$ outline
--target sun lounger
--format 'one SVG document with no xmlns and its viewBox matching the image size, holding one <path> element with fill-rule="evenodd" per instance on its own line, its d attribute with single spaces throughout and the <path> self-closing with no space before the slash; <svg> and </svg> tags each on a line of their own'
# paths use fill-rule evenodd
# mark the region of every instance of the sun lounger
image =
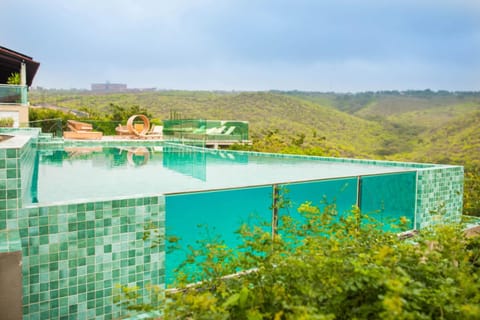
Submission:
<svg viewBox="0 0 480 320">
<path fill-rule="evenodd" d="M 93 126 L 90 124 L 78 121 L 72 120 L 67 120 L 67 127 L 70 131 L 64 131 L 62 136 L 66 139 L 76 139 L 95 140 L 100 140 L 103 136 L 103 132 L 93 131 Z"/>
</svg>

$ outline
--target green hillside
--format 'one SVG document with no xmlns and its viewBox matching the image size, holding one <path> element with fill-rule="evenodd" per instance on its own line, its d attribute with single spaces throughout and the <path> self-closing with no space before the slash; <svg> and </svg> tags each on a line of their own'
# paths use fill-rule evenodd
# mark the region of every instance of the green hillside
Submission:
<svg viewBox="0 0 480 320">
<path fill-rule="evenodd" d="M 379 123 L 391 134 L 397 138 L 393 141 L 386 140 L 385 149 L 378 149 L 377 156 L 385 156 L 389 158 L 436 162 L 449 162 L 462 163 L 480 160 L 480 154 L 478 138 L 480 134 L 478 115 L 480 111 L 480 93 L 464 92 L 455 93 L 445 92 L 433 92 L 429 90 L 400 92 L 396 91 L 382 92 L 369 92 L 354 94 L 315 93 L 307 92 L 288 92 L 284 94 L 292 95 L 306 100 L 320 102 L 358 117 Z"/>
<path fill-rule="evenodd" d="M 454 115 L 451 120 L 446 120 L 447 117 L 438 117 L 443 119 L 431 124 L 430 127 L 419 134 L 417 140 L 417 147 L 411 153 L 399 154 L 395 157 L 406 159 L 405 158 L 423 161 L 428 161 L 444 163 L 451 163 L 476 165 L 480 165 L 480 107 L 475 109 L 466 111 L 462 114 Z M 424 121 L 424 118 L 419 120 Z"/>
</svg>

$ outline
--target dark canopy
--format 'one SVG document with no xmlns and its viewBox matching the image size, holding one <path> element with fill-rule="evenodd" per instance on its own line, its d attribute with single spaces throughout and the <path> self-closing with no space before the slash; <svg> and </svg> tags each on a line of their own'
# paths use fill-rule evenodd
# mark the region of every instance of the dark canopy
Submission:
<svg viewBox="0 0 480 320">
<path fill-rule="evenodd" d="M 0 83 L 6 83 L 9 76 L 13 73 L 20 73 L 21 62 L 25 62 L 26 66 L 26 81 L 28 86 L 31 86 L 32 83 L 40 63 L 35 61 L 30 57 L 20 53 L 4 47 L 0 46 Z"/>
</svg>

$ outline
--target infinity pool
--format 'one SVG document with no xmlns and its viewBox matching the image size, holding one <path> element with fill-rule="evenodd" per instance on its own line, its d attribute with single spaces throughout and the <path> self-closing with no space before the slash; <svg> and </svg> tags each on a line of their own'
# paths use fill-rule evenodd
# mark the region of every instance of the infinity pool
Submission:
<svg viewBox="0 0 480 320">
<path fill-rule="evenodd" d="M 235 246 L 239 241 L 235 231 L 244 223 L 267 222 L 271 220 L 272 196 L 273 188 L 286 188 L 293 208 L 281 210 L 280 214 L 287 214 L 298 217 L 295 208 L 305 201 L 311 201 L 320 207 L 323 198 L 335 203 L 340 214 L 350 210 L 353 205 L 360 205 L 364 211 L 378 211 L 378 219 L 388 224 L 389 220 L 397 220 L 402 216 L 408 217 L 412 228 L 414 223 L 416 170 L 400 166 L 334 162 L 313 157 L 236 152 L 183 147 L 169 145 L 164 147 L 68 148 L 60 150 L 39 150 L 37 156 L 38 166 L 28 199 L 32 204 L 67 203 L 75 201 L 106 199 L 150 195 L 163 195 L 165 199 L 165 226 L 167 238 L 174 237 L 179 239 L 177 245 L 184 249 L 168 253 L 165 260 L 165 280 L 168 285 L 174 281 L 176 269 L 186 257 L 188 247 L 194 247 L 205 231 L 197 226 L 208 226 L 209 232 L 221 236 L 228 245 Z"/>
<path fill-rule="evenodd" d="M 139 286 L 145 297 L 149 284 L 163 286 L 173 284 L 177 268 L 187 255 L 187 248 L 196 248 L 198 241 L 205 238 L 205 230 L 198 225 L 208 226 L 210 235 L 220 235 L 232 249 L 239 243 L 236 231 L 242 223 L 257 225 L 261 221 L 271 225 L 275 216 L 288 215 L 299 219 L 298 206 L 307 201 L 321 208 L 325 200 L 335 204 L 339 216 L 355 206 L 389 226 L 391 221 L 406 216 L 409 229 L 420 229 L 439 221 L 432 213 L 441 208 L 443 221 L 458 221 L 461 213 L 463 188 L 463 168 L 455 166 L 268 154 L 214 150 L 184 146 L 167 142 L 141 141 L 58 142 L 19 135 L 9 140 L 0 152 L 0 250 L 22 251 L 23 298 L 22 303 L 24 319 L 72 318 L 79 319 L 116 319 L 122 317 L 121 310 L 112 303 L 116 285 Z M 164 240 L 176 236 L 181 250 L 170 252 Z M 281 195 L 291 205 L 276 210 L 277 195 Z M 144 235 L 155 233 L 160 241 L 156 245 Z"/>
<path fill-rule="evenodd" d="M 165 194 L 266 185 L 271 184 L 389 173 L 411 171 L 412 168 L 332 162 L 304 157 L 283 157 L 203 149 L 204 150 L 184 149 L 172 147 L 140 148 L 103 148 L 70 148 L 60 150 L 38 151 L 38 170 L 32 185 L 30 196 L 25 199 L 26 203 L 48 203 L 81 199 L 93 199 L 152 194 Z"/>
</svg>

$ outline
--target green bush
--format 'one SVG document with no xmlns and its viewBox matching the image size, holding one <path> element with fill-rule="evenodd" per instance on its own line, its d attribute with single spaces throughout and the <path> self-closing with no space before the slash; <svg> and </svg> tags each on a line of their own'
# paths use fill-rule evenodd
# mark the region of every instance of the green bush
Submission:
<svg viewBox="0 0 480 320">
<path fill-rule="evenodd" d="M 78 119 L 70 114 L 58 110 L 46 108 L 29 108 L 29 127 L 37 127 L 41 128 L 43 133 L 54 133 L 55 135 L 60 137 L 67 128 L 67 120 L 72 119 Z"/>
<path fill-rule="evenodd" d="M 14 85 L 19 85 L 21 83 L 20 74 L 15 72 L 16 73 L 11 73 L 9 77 L 7 79 L 7 84 Z"/>
<path fill-rule="evenodd" d="M 476 216 L 480 216 L 480 165 L 471 165 L 465 167 L 465 179 L 464 190 L 463 213 L 466 215 Z"/>
<path fill-rule="evenodd" d="M 403 240 L 394 233 L 382 232 L 375 220 L 354 208 L 347 216 L 337 217 L 335 205 L 327 205 L 323 211 L 309 203 L 304 203 L 298 210 L 302 216 L 302 221 L 296 221 L 287 216 L 282 217 L 275 238 L 262 226 L 242 226 L 239 231 L 244 243 L 234 250 L 225 246 L 221 240 L 202 242 L 202 249 L 192 250 L 185 264 L 195 263 L 201 269 L 193 277 L 203 282 L 192 286 L 186 285 L 194 278 L 180 272 L 177 285 L 179 289 L 173 292 L 167 292 L 165 303 L 156 307 L 163 308 L 168 319 L 438 319 L 480 319 L 480 238 L 466 238 L 459 225 L 439 226 L 423 231 L 413 239 Z M 124 296 L 120 300 L 127 309 L 138 310 L 139 303 Z M 226 276 L 240 270 L 247 271 L 235 276 Z M 156 308 L 142 306 L 141 310 L 151 310 Z"/>
<path fill-rule="evenodd" d="M 12 127 L 14 123 L 14 119 L 10 117 L 5 117 L 7 118 L 0 118 L 0 127 Z"/>
</svg>

